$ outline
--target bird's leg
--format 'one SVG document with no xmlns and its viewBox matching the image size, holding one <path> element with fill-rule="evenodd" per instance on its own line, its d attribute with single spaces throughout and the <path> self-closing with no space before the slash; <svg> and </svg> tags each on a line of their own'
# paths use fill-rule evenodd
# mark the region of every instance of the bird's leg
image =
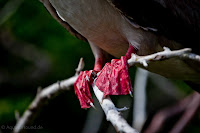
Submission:
<svg viewBox="0 0 200 133">
<path fill-rule="evenodd" d="M 127 60 L 131 58 L 132 54 L 135 54 L 137 50 L 135 49 L 137 48 L 135 48 L 130 44 L 125 56 L 127 59 Z"/>
<path fill-rule="evenodd" d="M 97 74 L 97 73 L 101 71 L 103 67 L 105 55 L 103 54 L 106 54 L 104 51 L 97 46 L 91 42 L 89 42 L 90 44 L 90 46 L 94 55 L 95 59 L 94 70 L 93 68 L 92 74 L 93 78 L 96 78 Z"/>
</svg>

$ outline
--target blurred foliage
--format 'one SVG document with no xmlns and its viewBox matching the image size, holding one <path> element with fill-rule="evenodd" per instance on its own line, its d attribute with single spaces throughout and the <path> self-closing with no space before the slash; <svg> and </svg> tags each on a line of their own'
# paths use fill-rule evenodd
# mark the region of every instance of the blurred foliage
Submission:
<svg viewBox="0 0 200 133">
<path fill-rule="evenodd" d="M 39 86 L 45 87 L 60 80 L 68 78 L 75 74 L 75 69 L 77 66 L 80 58 L 83 57 L 86 64 L 84 69 L 92 69 L 94 58 L 89 46 L 87 43 L 77 39 L 70 34 L 58 23 L 52 17 L 44 7 L 38 0 L 33 0 L 29 1 L 25 0 L 7 21 L 0 26 L 0 31 L 4 41 L 3 43 L 1 38 L 0 47 L 1 60 L 0 71 L 0 125 L 4 124 L 13 125 L 15 124 L 15 110 L 19 111 L 21 115 L 33 99 Z M 73 91 L 74 90 L 57 98 L 41 112 L 41 117 L 37 119 L 35 124 L 40 125 L 44 128 L 40 132 L 49 132 L 58 131 L 65 128 L 66 124 L 69 123 L 69 130 L 80 131 L 84 119 L 83 114 L 86 114 L 86 111 L 81 109 L 78 101 Z M 22 52 L 27 44 L 28 45 L 35 50 L 30 49 L 34 55 L 34 51 L 40 54 L 41 58 L 46 57 L 45 58 L 47 63 L 45 64 L 41 62 L 41 68 L 45 70 L 40 72 L 37 77 L 41 78 L 33 78 L 29 75 L 33 75 L 37 68 L 33 62 L 24 57 L 18 55 L 10 50 L 9 45 L 3 44 L 5 42 L 9 44 L 11 39 L 12 38 L 19 47 L 10 47 L 15 48 L 18 53 Z M 6 0 L 0 0 L 0 12 L 4 8 L 8 1 Z M 23 73 L 23 70 L 32 67 L 31 71 L 25 71 L 28 73 Z M 7 40 L 3 34 L 9 32 Z M 73 129 L 74 125 L 80 128 Z M 33 58 L 32 60 L 40 58 Z M 66 121 L 64 123 L 60 121 Z"/>
<path fill-rule="evenodd" d="M 23 113 L 24 109 L 28 106 L 32 99 L 32 97 L 30 97 L 30 94 L 24 94 L 12 95 L 11 93 L 11 95 L 0 99 L 0 105 L 1 109 L 0 114 L 0 124 L 2 124 L 6 122 L 6 123 L 14 120 L 12 119 L 16 117 L 15 116 L 14 112 L 15 112 L 17 108 L 18 110 L 16 111 L 20 111 L 18 112 Z M 22 98 L 23 96 L 23 100 Z"/>
<path fill-rule="evenodd" d="M 94 58 L 90 48 L 88 44 L 72 36 L 57 22 L 52 17 L 44 7 L 38 0 L 24 0 L 22 4 L 18 8 L 0 27 L 0 52 L 1 56 L 0 75 L 0 125 L 10 125 L 14 126 L 16 121 L 15 118 L 15 111 L 19 111 L 21 116 L 23 112 L 28 106 L 33 99 L 39 86 L 45 87 L 60 80 L 71 77 L 74 73 L 80 58 L 83 57 L 85 62 L 85 69 L 88 70 L 93 68 Z M 87 111 L 81 109 L 78 100 L 72 90 L 61 95 L 50 102 L 48 106 L 44 108 L 39 117 L 33 125 L 42 126 L 42 130 L 30 131 L 31 132 L 46 132 L 50 133 L 66 131 L 80 132 L 86 117 Z M 150 89 L 149 99 L 155 98 L 155 101 L 169 95 L 165 95 L 159 92 L 159 88 L 154 90 Z M 152 104 L 147 108 L 152 111 L 176 101 L 176 100 L 167 101 L 166 99 L 156 105 Z M 181 90 L 185 95 L 191 93 L 191 89 L 181 82 L 179 81 L 174 81 L 179 88 L 186 88 Z M 0 0 L 0 13 L 5 6 L 9 0 Z M 191 128 L 197 133 L 200 129 L 196 126 L 191 125 L 188 130 Z M 147 88 L 155 88 L 156 85 L 150 83 Z M 134 78 L 135 69 L 129 71 Z M 117 101 L 118 97 L 113 96 L 113 100 Z M 6 130 L 3 132 L 10 132 L 10 130 Z M 194 125 L 200 120 L 197 119 Z M 161 95 L 155 95 L 159 93 Z"/>
</svg>

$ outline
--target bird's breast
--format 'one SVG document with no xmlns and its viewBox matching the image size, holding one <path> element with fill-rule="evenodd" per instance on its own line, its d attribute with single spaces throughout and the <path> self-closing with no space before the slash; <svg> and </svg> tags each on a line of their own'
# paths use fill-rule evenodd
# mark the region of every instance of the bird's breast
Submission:
<svg viewBox="0 0 200 133">
<path fill-rule="evenodd" d="M 129 24 L 126 19 L 105 0 L 50 0 L 51 3 L 56 10 L 62 20 L 66 21 L 71 26 L 78 32 L 88 40 L 102 49 L 115 57 L 119 57 L 125 54 L 128 48 L 130 43 L 139 49 L 141 43 L 145 45 L 143 52 L 148 52 L 148 48 L 152 50 L 151 44 L 153 44 L 152 42 L 155 42 L 155 38 L 151 33 L 150 38 L 147 32 L 140 29 L 136 28 Z M 148 53 L 156 52 L 154 50 Z M 148 40 L 154 40 L 151 42 Z M 150 43 L 147 46 L 146 43 Z M 141 47 L 141 52 L 143 47 Z"/>
<path fill-rule="evenodd" d="M 78 32 L 88 40 L 113 56 L 118 57 L 125 55 L 128 48 L 129 44 L 131 44 L 138 49 L 137 54 L 140 55 L 146 55 L 161 51 L 163 46 L 169 47 L 171 49 L 177 49 L 181 48 L 181 45 L 177 43 L 172 40 L 169 40 L 164 37 L 158 36 L 153 33 L 134 26 L 129 23 L 126 19 L 105 0 L 49 0 L 55 9 L 62 20 L 65 21 Z M 162 75 L 171 78 L 175 78 L 189 80 L 196 80 L 196 82 L 200 82 L 200 72 L 196 72 L 190 64 L 184 62 L 179 59 L 171 59 L 173 60 L 159 62 L 159 63 L 151 63 L 147 69 L 151 71 Z"/>
</svg>

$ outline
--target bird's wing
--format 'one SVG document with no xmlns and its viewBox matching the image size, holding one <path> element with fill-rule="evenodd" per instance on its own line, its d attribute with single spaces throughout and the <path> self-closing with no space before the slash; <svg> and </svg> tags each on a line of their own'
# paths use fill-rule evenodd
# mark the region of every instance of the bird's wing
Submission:
<svg viewBox="0 0 200 133">
<path fill-rule="evenodd" d="M 200 53 L 200 50 L 197 50 L 200 44 L 200 38 L 199 40 L 200 32 L 200 1 L 198 0 L 107 0 L 107 1 L 125 16 L 127 17 L 129 21 L 139 25 L 142 27 L 147 27 L 144 29 L 155 29 L 156 33 L 156 34 L 160 34 L 163 35 L 172 40 L 174 40 L 180 43 L 186 47 L 192 47 L 195 52 Z"/>
<path fill-rule="evenodd" d="M 80 34 L 67 23 L 68 22 L 63 21 L 61 17 L 60 18 L 56 11 L 54 7 L 53 7 L 49 1 L 50 0 L 40 0 L 44 5 L 46 8 L 54 18 L 55 19 L 65 28 L 70 32 L 68 33 L 70 33 L 79 39 L 80 39 L 87 42 L 87 39 Z"/>
</svg>

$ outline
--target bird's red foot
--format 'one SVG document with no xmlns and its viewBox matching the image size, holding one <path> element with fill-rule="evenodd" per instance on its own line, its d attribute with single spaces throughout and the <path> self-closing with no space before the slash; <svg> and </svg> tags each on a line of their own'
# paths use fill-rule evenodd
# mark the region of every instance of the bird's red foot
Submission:
<svg viewBox="0 0 200 133">
<path fill-rule="evenodd" d="M 89 78 L 91 77 L 92 71 L 92 70 L 88 71 L 81 71 L 81 72 L 78 77 L 74 85 L 75 93 L 78 98 L 80 102 L 81 108 L 90 108 L 91 106 L 92 103 L 93 105 L 93 101 L 89 88 Z"/>
<path fill-rule="evenodd" d="M 106 63 L 103 69 L 102 69 L 95 82 L 95 84 L 103 93 L 104 91 L 104 97 L 108 95 L 124 95 L 131 94 L 132 90 L 131 82 L 130 79 L 128 71 L 128 67 L 127 60 L 125 56 L 122 56 L 121 59 L 114 59 L 110 62 L 112 63 Z"/>
<path fill-rule="evenodd" d="M 126 54 L 126 56 L 122 56 L 121 59 L 114 59 L 110 62 L 112 63 L 106 63 L 102 70 L 100 72 L 96 79 L 95 84 L 104 94 L 104 97 L 108 95 L 124 95 L 131 94 L 132 90 L 132 88 L 130 78 L 128 72 L 128 68 L 127 59 L 129 59 L 131 55 L 131 53 L 134 53 L 135 52 L 133 46 L 130 46 Z M 94 69 L 95 70 L 86 71 L 82 71 L 79 75 L 74 85 L 75 90 L 75 94 L 76 94 L 80 102 L 81 108 L 88 108 L 92 106 L 93 104 L 93 102 L 89 88 L 89 84 L 92 84 L 93 80 L 92 72 L 96 72 L 96 70 Z M 99 65 L 101 68 L 102 64 L 95 63 L 95 68 L 99 68 Z"/>
</svg>

